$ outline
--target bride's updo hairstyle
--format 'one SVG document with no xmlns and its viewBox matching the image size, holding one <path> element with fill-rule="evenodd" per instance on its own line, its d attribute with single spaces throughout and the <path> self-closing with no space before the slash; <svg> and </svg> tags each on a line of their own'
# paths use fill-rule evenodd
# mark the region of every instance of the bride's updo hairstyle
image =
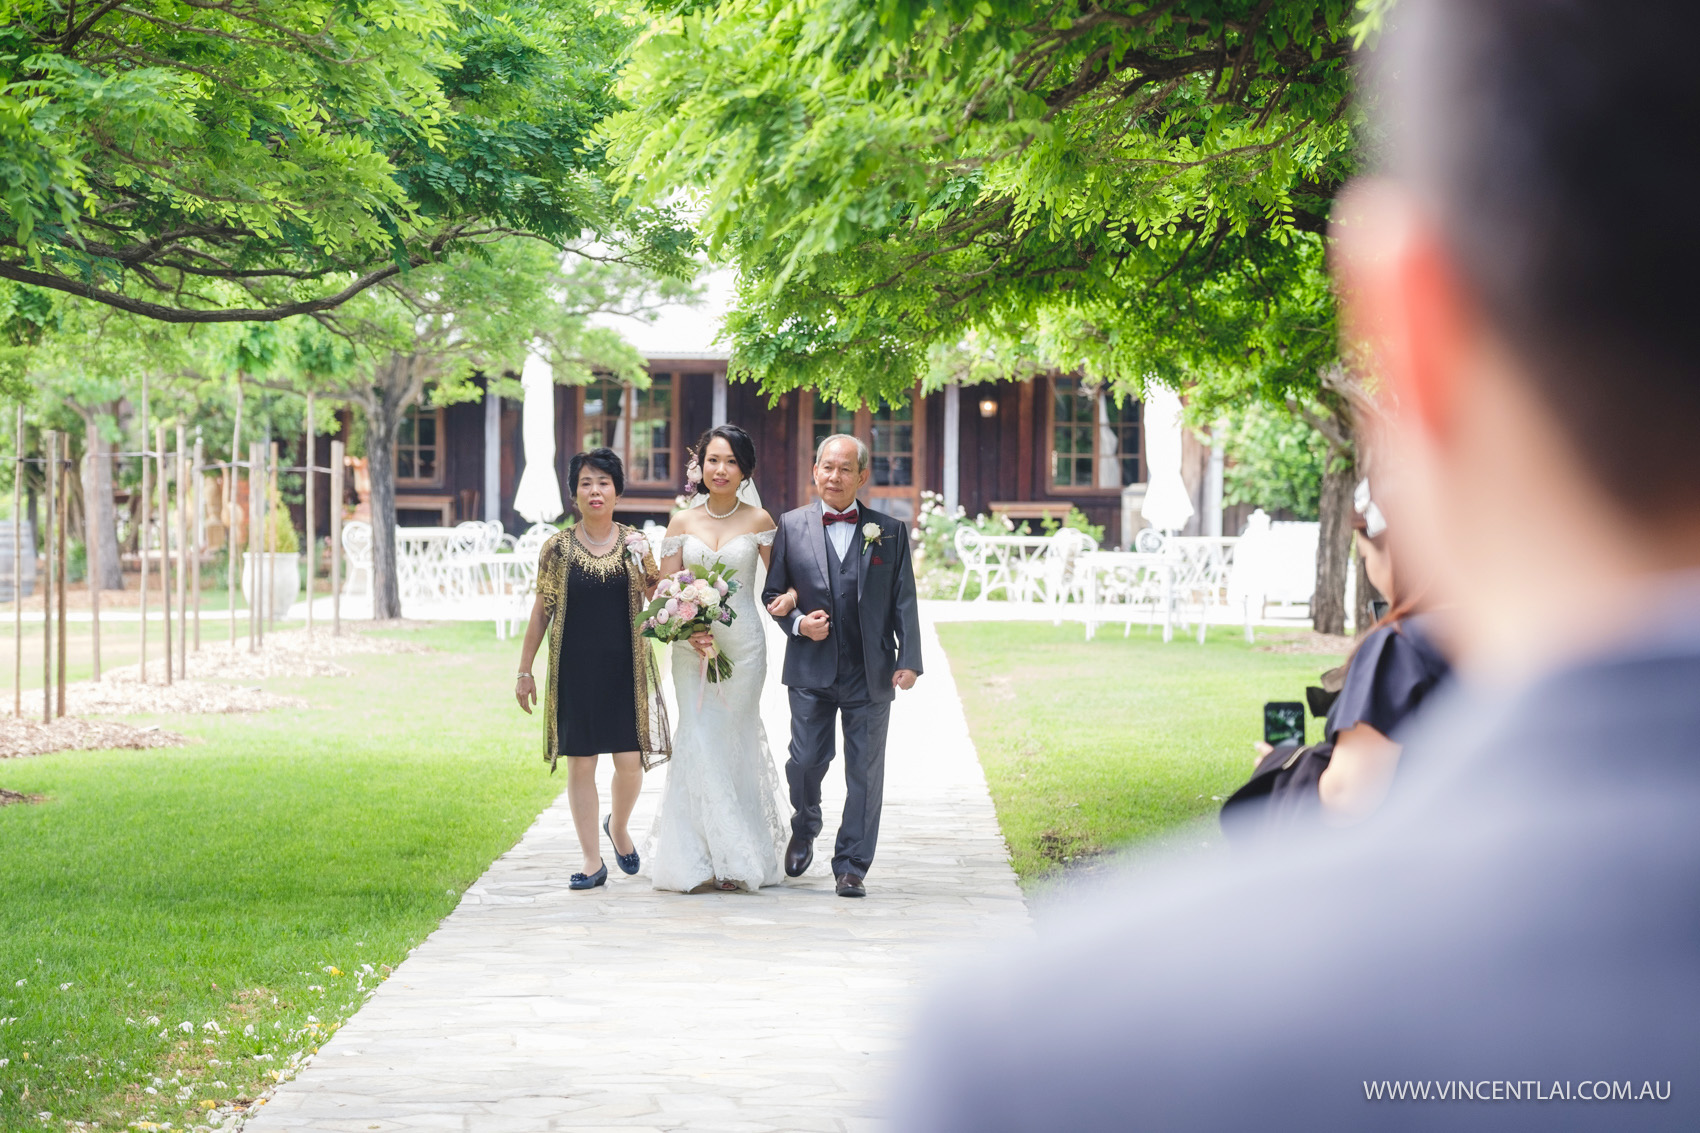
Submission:
<svg viewBox="0 0 1700 1133">
<path fill-rule="evenodd" d="M 747 432 L 735 424 L 723 424 L 712 428 L 703 433 L 690 455 L 701 478 L 707 448 L 715 438 L 723 439 L 730 447 L 733 458 L 745 480 L 749 480 L 756 465 L 756 456 L 754 444 Z M 705 479 L 699 479 L 695 486 L 695 494 L 707 494 L 709 489 Z"/>
</svg>

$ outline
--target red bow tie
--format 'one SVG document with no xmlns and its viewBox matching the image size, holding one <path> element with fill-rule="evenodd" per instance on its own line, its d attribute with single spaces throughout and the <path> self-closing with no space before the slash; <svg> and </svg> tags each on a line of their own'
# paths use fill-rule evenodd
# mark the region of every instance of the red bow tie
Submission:
<svg viewBox="0 0 1700 1133">
<path fill-rule="evenodd" d="M 859 519 L 858 509 L 854 509 L 841 513 L 823 512 L 823 525 L 830 525 L 836 523 L 854 523 Z"/>
</svg>

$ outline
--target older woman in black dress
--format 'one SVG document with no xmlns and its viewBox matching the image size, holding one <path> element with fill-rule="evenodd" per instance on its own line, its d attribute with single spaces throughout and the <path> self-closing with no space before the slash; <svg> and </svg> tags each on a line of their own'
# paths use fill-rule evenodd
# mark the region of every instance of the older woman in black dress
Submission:
<svg viewBox="0 0 1700 1133">
<path fill-rule="evenodd" d="M 538 698 L 531 667 L 547 629 L 550 661 L 545 702 L 546 757 L 553 770 L 559 757 L 568 758 L 568 800 L 584 855 L 584 866 L 569 882 L 572 889 L 591 889 L 607 880 L 598 834 L 599 801 L 595 778 L 599 754 L 611 753 L 614 764 L 611 813 L 602 823 L 622 872 L 635 874 L 641 862 L 626 826 L 641 788 L 643 771 L 670 751 L 667 721 L 652 651 L 636 631 L 637 617 L 659 577 L 654 556 L 638 531 L 613 519 L 614 506 L 625 485 L 622 463 L 613 451 L 603 448 L 573 456 L 568 470 L 580 523 L 551 537 L 540 553 L 536 597 L 520 659 L 515 696 L 528 714 Z"/>
</svg>

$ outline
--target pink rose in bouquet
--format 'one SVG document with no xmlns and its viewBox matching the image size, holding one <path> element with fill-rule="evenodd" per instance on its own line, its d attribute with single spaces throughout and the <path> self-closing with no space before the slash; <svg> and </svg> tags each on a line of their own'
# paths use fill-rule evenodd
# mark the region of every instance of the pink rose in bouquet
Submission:
<svg viewBox="0 0 1700 1133">
<path fill-rule="evenodd" d="M 732 578 L 736 570 L 717 562 L 708 567 L 694 565 L 660 579 L 653 597 L 639 616 L 638 627 L 642 635 L 669 644 L 685 640 L 716 625 L 731 625 L 736 615 L 728 601 L 741 585 Z M 705 661 L 705 677 L 710 682 L 718 682 L 731 676 L 732 662 L 715 652 Z"/>
</svg>

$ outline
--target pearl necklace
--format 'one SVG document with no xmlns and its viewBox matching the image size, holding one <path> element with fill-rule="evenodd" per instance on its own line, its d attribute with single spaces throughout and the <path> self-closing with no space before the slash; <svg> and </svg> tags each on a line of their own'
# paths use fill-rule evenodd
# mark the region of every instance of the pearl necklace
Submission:
<svg viewBox="0 0 1700 1133">
<path fill-rule="evenodd" d="M 738 510 L 742 503 L 741 499 L 735 499 L 733 508 L 723 514 L 718 514 L 713 512 L 708 501 L 704 501 L 704 511 L 712 518 L 719 520 L 723 520 L 731 517 Z"/>
<path fill-rule="evenodd" d="M 607 538 L 600 541 L 590 539 L 581 524 L 578 533 L 579 540 L 588 547 L 596 549 L 605 548 L 611 545 L 617 532 L 617 528 L 612 528 Z"/>
</svg>

